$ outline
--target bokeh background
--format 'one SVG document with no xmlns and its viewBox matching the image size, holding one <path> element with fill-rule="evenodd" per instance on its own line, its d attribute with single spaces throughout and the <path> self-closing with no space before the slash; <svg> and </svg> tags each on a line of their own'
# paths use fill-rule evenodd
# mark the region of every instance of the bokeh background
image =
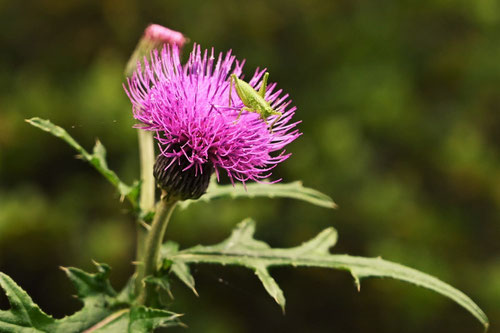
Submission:
<svg viewBox="0 0 500 333">
<path fill-rule="evenodd" d="M 91 259 L 111 264 L 113 285 L 119 289 L 133 270 L 134 223 L 127 204 L 121 204 L 114 189 L 86 164 L 74 158 L 75 153 L 67 144 L 23 122 L 34 115 L 53 120 L 90 149 L 97 137 L 107 146 L 109 163 L 128 183 L 138 174 L 138 152 L 130 105 L 122 87 L 124 66 L 147 24 L 155 22 L 180 31 L 203 46 L 223 51 L 231 48 L 238 57 L 248 59 L 244 70 L 249 76 L 257 66 L 270 68 L 271 78 L 293 97 L 304 135 L 288 148 L 294 155 L 274 172 L 286 181 L 299 180 L 332 196 L 340 208 L 333 211 L 290 200 L 240 200 L 194 205 L 187 211 L 177 211 L 167 235 L 184 246 L 215 243 L 226 237 L 235 224 L 249 215 L 258 221 L 257 236 L 275 246 L 294 246 L 332 225 L 339 231 L 340 239 L 333 252 L 370 256 L 380 256 L 435 275 L 466 292 L 485 310 L 492 323 L 491 332 L 499 332 L 500 298 L 500 3 L 496 0 L 436 0 L 408 1 L 320 0 L 236 1 L 42 0 L 12 1 L 0 0 L 0 270 L 12 276 L 49 313 L 59 317 L 78 309 L 79 303 L 71 296 L 75 292 L 58 267 L 71 265 L 93 270 Z M 184 320 L 191 329 L 174 329 L 170 332 L 482 332 L 482 328 L 471 315 L 451 301 L 426 290 L 391 280 L 365 280 L 358 294 L 348 273 L 318 269 L 273 269 L 288 301 L 285 317 L 249 270 L 198 265 L 194 270 L 199 298 L 178 282 L 173 282 L 175 300 L 171 309 L 185 314 Z M 3 309 L 8 306 L 2 293 L 0 300 Z"/>
</svg>

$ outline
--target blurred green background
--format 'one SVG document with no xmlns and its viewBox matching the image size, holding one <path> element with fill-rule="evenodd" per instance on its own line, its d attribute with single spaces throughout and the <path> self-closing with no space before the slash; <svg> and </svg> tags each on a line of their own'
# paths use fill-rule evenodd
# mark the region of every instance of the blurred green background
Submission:
<svg viewBox="0 0 500 333">
<path fill-rule="evenodd" d="M 167 235 L 185 246 L 214 243 L 225 238 L 235 224 L 249 215 L 258 221 L 257 237 L 275 246 L 294 246 L 332 225 L 341 235 L 334 252 L 382 257 L 431 273 L 464 291 L 480 305 L 492 321 L 490 332 L 500 332 L 500 152 L 500 3 L 496 0 L 368 1 L 358 0 L 200 1 L 76 0 L 0 1 L 0 270 L 12 276 L 49 313 L 59 317 L 79 308 L 71 286 L 57 266 L 78 266 L 92 271 L 91 258 L 112 265 L 112 283 L 119 289 L 133 270 L 134 222 L 127 204 L 120 204 L 115 190 L 94 170 L 74 157 L 74 151 L 67 144 L 23 122 L 34 115 L 53 120 L 90 149 L 97 137 L 107 146 L 110 165 L 129 183 L 138 173 L 137 143 L 129 102 L 123 90 L 123 67 L 147 24 L 158 23 L 180 31 L 203 46 L 223 51 L 231 48 L 239 59 L 246 58 L 245 72 L 250 75 L 257 66 L 268 67 L 273 81 L 292 96 L 304 135 L 288 148 L 294 155 L 274 172 L 285 181 L 302 179 L 306 185 L 330 194 L 340 206 L 335 212 L 290 200 L 243 200 L 194 205 L 187 211 L 177 211 Z M 288 301 L 285 317 L 249 270 L 198 265 L 194 270 L 200 298 L 175 281 L 173 310 L 182 313 L 190 329 L 171 329 L 177 332 L 482 332 L 481 326 L 467 312 L 454 303 L 429 291 L 390 280 L 365 280 L 358 294 L 348 273 L 317 269 L 273 269 Z M 8 306 L 2 293 L 0 299 L 3 309 Z"/>
</svg>

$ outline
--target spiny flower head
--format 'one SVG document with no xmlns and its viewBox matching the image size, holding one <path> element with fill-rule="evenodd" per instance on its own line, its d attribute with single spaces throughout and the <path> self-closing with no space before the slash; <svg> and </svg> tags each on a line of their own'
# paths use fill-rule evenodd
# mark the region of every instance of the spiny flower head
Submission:
<svg viewBox="0 0 500 333">
<path fill-rule="evenodd" d="M 153 51 L 149 59 L 144 59 L 144 67 L 139 62 L 137 68 L 125 89 L 133 105 L 134 116 L 139 122 L 138 127 L 144 130 L 155 131 L 165 170 L 174 166 L 194 176 L 215 171 L 218 179 L 220 171 L 225 171 L 232 183 L 235 179 L 244 183 L 249 180 L 259 181 L 270 176 L 272 168 L 289 157 L 284 150 L 285 146 L 297 138 L 300 134 L 296 128 L 297 122 L 290 122 L 297 108 L 291 106 L 287 95 L 283 95 L 281 90 L 276 90 L 276 83 L 268 85 L 265 99 L 273 108 L 282 112 L 282 116 L 274 125 L 272 131 L 257 113 L 243 111 L 241 117 L 237 118 L 243 104 L 233 90 L 232 96 L 233 102 L 229 104 L 230 74 L 241 76 L 243 63 L 237 61 L 230 51 L 225 54 L 220 53 L 215 59 L 214 51 L 203 50 L 195 44 L 186 64 L 181 64 L 178 46 L 164 46 L 161 52 Z M 257 70 L 249 82 L 252 87 L 258 88 L 265 70 Z M 269 122 L 275 121 L 270 117 Z"/>
</svg>

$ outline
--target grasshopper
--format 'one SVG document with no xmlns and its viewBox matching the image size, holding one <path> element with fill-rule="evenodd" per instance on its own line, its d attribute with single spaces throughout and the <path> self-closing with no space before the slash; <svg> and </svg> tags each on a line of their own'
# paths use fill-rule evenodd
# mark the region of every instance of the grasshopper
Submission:
<svg viewBox="0 0 500 333">
<path fill-rule="evenodd" d="M 259 114 L 261 119 L 268 125 L 267 118 L 273 115 L 277 115 L 277 117 L 270 126 L 272 132 L 273 125 L 282 117 L 282 112 L 273 109 L 269 103 L 265 99 L 265 95 L 269 73 L 265 72 L 259 91 L 257 91 L 246 82 L 238 78 L 235 73 L 230 75 L 230 80 L 229 102 L 231 106 L 231 94 L 233 86 L 234 85 L 236 92 L 244 105 L 241 109 L 236 120 L 239 119 L 243 111 L 254 112 Z"/>
</svg>

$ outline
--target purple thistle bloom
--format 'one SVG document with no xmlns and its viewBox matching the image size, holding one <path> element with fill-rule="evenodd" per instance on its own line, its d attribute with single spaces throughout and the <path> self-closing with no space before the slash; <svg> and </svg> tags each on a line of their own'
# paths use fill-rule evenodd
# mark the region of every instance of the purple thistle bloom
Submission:
<svg viewBox="0 0 500 333">
<path fill-rule="evenodd" d="M 239 110 L 244 106 L 234 90 L 232 96 L 233 102 L 229 104 L 229 75 L 233 73 L 240 77 L 244 62 L 237 62 L 229 50 L 224 56 L 221 52 L 215 60 L 214 51 L 202 50 L 199 45 L 195 45 L 187 63 L 183 66 L 180 61 L 178 46 L 164 46 L 160 54 L 156 50 L 151 53 L 150 61 L 144 60 L 144 68 L 138 63 L 137 68 L 125 89 L 133 105 L 134 116 L 140 123 L 136 127 L 150 131 L 155 131 L 162 155 L 168 158 L 169 163 L 165 169 L 176 163 L 181 166 L 183 171 L 194 168 L 194 175 L 215 169 L 218 180 L 220 171 L 225 170 L 231 181 L 238 180 L 244 183 L 249 180 L 259 181 L 270 176 L 272 168 L 289 157 L 283 148 L 302 134 L 295 128 L 299 122 L 290 122 L 297 108 L 289 107 L 291 102 L 274 83 L 268 86 L 265 98 L 274 109 L 282 112 L 282 117 L 274 124 L 272 132 L 266 123 L 260 118 L 258 113 L 244 111 L 238 120 Z M 249 83 L 254 89 L 259 87 L 265 70 L 257 70 Z M 269 124 L 273 122 L 275 115 L 268 119 Z"/>
</svg>

